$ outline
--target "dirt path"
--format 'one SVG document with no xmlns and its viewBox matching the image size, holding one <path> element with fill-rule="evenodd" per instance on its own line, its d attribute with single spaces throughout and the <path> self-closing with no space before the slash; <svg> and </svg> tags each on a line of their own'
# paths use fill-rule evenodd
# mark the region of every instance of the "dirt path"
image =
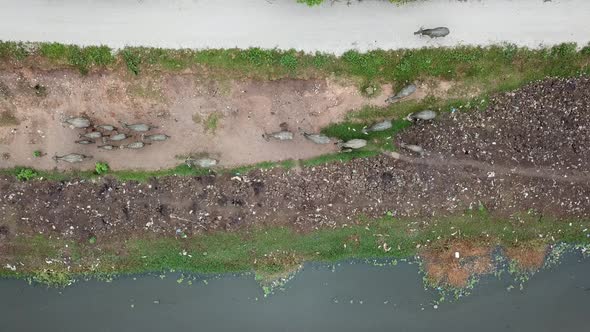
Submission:
<svg viewBox="0 0 590 332">
<path fill-rule="evenodd" d="M 0 40 L 51 41 L 80 44 L 105 44 L 116 48 L 133 45 L 174 48 L 234 48 L 260 47 L 341 53 L 347 50 L 418 48 L 429 46 L 485 45 L 504 42 L 531 47 L 572 41 L 585 46 L 590 40 L 590 3 L 585 0 L 514 0 L 459 1 L 439 0 L 419 1 L 401 6 L 392 5 L 387 1 L 327 1 L 322 6 L 309 8 L 292 0 L 146 0 L 90 1 L 68 0 L 53 1 L 41 0 L 3 0 L 0 12 Z M 448 26 L 452 33 L 444 39 L 432 40 L 412 35 L 421 27 Z"/>
<path fill-rule="evenodd" d="M 424 165 L 433 168 L 440 168 L 444 169 L 455 168 L 460 175 L 465 173 L 480 177 L 486 177 L 492 179 L 499 176 L 507 177 L 512 175 L 527 178 L 534 178 L 554 181 L 557 182 L 575 184 L 573 183 L 586 184 L 590 183 L 590 173 L 587 171 L 579 171 L 571 170 L 566 172 L 544 167 L 537 168 L 533 167 L 525 167 L 515 166 L 511 167 L 497 164 L 493 164 L 472 160 L 447 158 L 441 155 L 421 157 L 414 157 L 392 152 L 387 152 L 386 155 L 413 165 Z"/>
<path fill-rule="evenodd" d="M 208 81 L 191 74 L 161 74 L 156 77 L 130 77 L 125 73 L 107 72 L 83 76 L 71 71 L 46 72 L 21 70 L 0 73 L 1 94 L 0 99 L 0 167 L 29 166 L 41 169 L 69 169 L 69 164 L 57 164 L 50 158 L 55 154 L 79 153 L 92 156 L 93 160 L 74 166 L 83 169 L 92 168 L 96 160 L 106 161 L 115 169 L 156 169 L 173 167 L 181 163 L 187 155 L 207 155 L 219 160 L 221 166 L 245 165 L 265 161 L 277 161 L 289 159 L 305 159 L 336 151 L 335 144 L 317 145 L 305 139 L 299 131 L 316 132 L 330 123 L 342 120 L 345 113 L 369 104 L 384 105 L 385 98 L 391 94 L 391 87 L 384 87 L 382 95 L 371 99 L 361 96 L 356 86 L 325 80 L 282 80 L 266 82 L 250 81 Z M 154 143 L 141 150 L 118 149 L 111 151 L 96 149 L 102 143 L 100 139 L 93 145 L 81 145 L 75 143 L 85 131 L 72 129 L 62 122 L 68 117 L 85 115 L 95 124 L 111 124 L 120 128 L 120 122 L 135 123 L 139 122 L 157 126 L 151 133 L 163 133 L 172 137 L 167 141 Z M 295 133 L 294 141 L 266 141 L 261 135 L 281 130 L 282 123 Z M 128 144 L 142 137 L 136 136 L 113 145 Z M 32 155 L 35 149 L 47 154 L 39 159 Z M 47 88 L 41 92 L 34 89 L 37 83 Z"/>
</svg>

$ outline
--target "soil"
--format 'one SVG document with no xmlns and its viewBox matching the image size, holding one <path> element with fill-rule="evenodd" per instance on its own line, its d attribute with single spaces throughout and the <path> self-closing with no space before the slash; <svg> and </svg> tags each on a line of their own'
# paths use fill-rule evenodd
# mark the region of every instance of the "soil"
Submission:
<svg viewBox="0 0 590 332">
<path fill-rule="evenodd" d="M 70 70 L 11 69 L 0 72 L 0 154 L 4 156 L 0 162 L 0 167 L 28 166 L 40 169 L 72 169 L 71 165 L 53 162 L 51 156 L 78 153 L 93 156 L 93 160 L 74 166 L 79 169 L 92 169 L 96 160 L 108 162 L 112 169 L 138 169 L 153 170 L 173 167 L 183 162 L 182 158 L 191 155 L 208 155 L 219 160 L 221 166 L 248 165 L 264 161 L 277 161 L 289 159 L 305 159 L 336 151 L 336 145 L 316 145 L 300 135 L 300 131 L 315 132 L 333 122 L 341 121 L 346 113 L 366 105 L 383 106 L 386 98 L 392 93 L 391 86 L 383 86 L 380 95 L 370 99 L 362 96 L 355 85 L 340 83 L 325 79 L 309 80 L 286 79 L 266 82 L 254 81 L 217 81 L 205 80 L 195 73 L 160 73 L 156 76 L 135 77 L 124 71 L 95 72 L 84 76 Z M 96 148 L 98 144 L 82 145 L 74 143 L 85 130 L 71 128 L 64 123 L 64 119 L 82 115 L 88 117 L 94 125 L 109 124 L 120 127 L 120 122 L 135 123 L 146 123 L 159 127 L 149 133 L 164 133 L 172 137 L 168 141 L 155 143 L 140 150 L 121 150 L 105 151 Z M 262 134 L 281 130 L 282 123 L 296 133 L 294 141 L 282 142 L 262 139 Z M 35 150 L 43 151 L 44 156 L 40 158 L 32 156 Z M 121 143 L 126 144 L 142 138 L 138 135 Z"/>
<path fill-rule="evenodd" d="M 419 123 L 406 131 L 396 141 L 423 145 L 430 155 L 422 158 L 405 154 L 398 159 L 385 155 L 343 163 L 334 163 L 305 168 L 257 170 L 238 177 L 227 174 L 193 177 L 169 177 L 153 179 L 146 183 L 120 182 L 107 177 L 92 181 L 86 180 L 56 182 L 46 181 L 19 182 L 13 177 L 0 177 L 0 214 L 4 237 L 20 233 L 52 234 L 75 239 L 87 239 L 90 234 L 101 236 L 145 231 L 173 235 L 179 229 L 187 235 L 217 230 L 231 230 L 254 225 L 285 225 L 304 231 L 355 223 L 359 216 L 380 217 L 390 211 L 394 217 L 419 217 L 426 223 L 444 216 L 457 215 L 482 203 L 493 216 L 511 216 L 531 209 L 541 215 L 556 218 L 588 218 L 590 214 L 590 178 L 585 170 L 589 161 L 588 144 L 590 82 L 585 77 L 573 80 L 550 80 L 533 84 L 518 91 L 497 96 L 486 111 L 445 114 L 432 122 Z M 264 95 L 272 84 L 259 85 L 256 95 Z M 280 105 L 275 102 L 275 110 L 282 112 Z M 288 82 L 289 86 L 304 83 Z M 312 89 L 304 86 L 299 91 Z"/>
<path fill-rule="evenodd" d="M 467 286 L 471 276 L 480 275 L 491 273 L 495 267 L 492 261 L 492 255 L 493 247 L 489 246 L 475 245 L 469 242 L 460 240 L 454 242 L 448 243 L 441 248 L 431 248 L 421 252 L 422 259 L 423 257 L 425 270 L 433 285 L 445 285 L 459 288 L 463 288 Z"/>
<path fill-rule="evenodd" d="M 506 248 L 505 251 L 506 255 L 509 260 L 514 261 L 517 265 L 517 267 L 525 271 L 536 271 L 543 267 L 548 250 L 547 246 L 532 247 L 526 246 L 522 246 L 520 247 Z"/>
<path fill-rule="evenodd" d="M 551 80 L 533 83 L 517 91 L 502 94 L 495 97 L 490 101 L 491 106 L 480 112 L 456 112 L 431 123 L 418 123 L 413 129 L 401 135 L 399 140 L 408 144 L 416 144 L 422 146 L 428 153 L 454 159 L 479 161 L 491 165 L 497 164 L 509 167 L 542 167 L 549 171 L 567 171 L 574 170 L 588 174 L 590 160 L 590 79 L 586 78 Z"/>
</svg>

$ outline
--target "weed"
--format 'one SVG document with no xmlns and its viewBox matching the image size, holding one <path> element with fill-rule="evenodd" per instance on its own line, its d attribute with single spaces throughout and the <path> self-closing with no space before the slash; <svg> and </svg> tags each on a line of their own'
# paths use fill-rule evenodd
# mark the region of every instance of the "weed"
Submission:
<svg viewBox="0 0 590 332">
<path fill-rule="evenodd" d="M 205 131 L 209 131 L 213 133 L 215 132 L 218 127 L 220 119 L 221 119 L 221 114 L 217 112 L 212 112 L 214 113 L 209 114 L 204 123 L 205 129 Z M 193 120 L 194 122 L 194 117 Z"/>
<path fill-rule="evenodd" d="M 138 55 L 131 50 L 129 49 L 124 49 L 121 53 L 122 56 L 129 71 L 130 71 L 135 75 L 139 75 L 140 71 L 140 59 Z"/>
<path fill-rule="evenodd" d="M 30 168 L 19 168 L 16 174 L 16 178 L 20 181 L 28 181 L 33 179 L 39 176 L 39 174 L 34 170 Z"/>
<path fill-rule="evenodd" d="M 110 169 L 109 165 L 105 162 L 96 162 L 95 165 L 95 173 L 98 175 L 102 175 L 108 173 Z"/>
<path fill-rule="evenodd" d="M 38 158 L 42 156 L 42 152 L 40 150 L 36 150 L 34 151 L 33 152 L 33 157 Z"/>
</svg>

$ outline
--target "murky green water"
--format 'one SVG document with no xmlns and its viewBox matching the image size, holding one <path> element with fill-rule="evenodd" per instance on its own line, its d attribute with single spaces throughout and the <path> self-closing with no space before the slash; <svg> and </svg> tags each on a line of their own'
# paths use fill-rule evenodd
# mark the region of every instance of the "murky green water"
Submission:
<svg viewBox="0 0 590 332">
<path fill-rule="evenodd" d="M 179 284 L 179 274 L 169 274 L 163 279 L 157 276 L 127 277 L 108 283 L 95 281 L 81 282 L 62 290 L 30 285 L 23 281 L 0 280 L 0 331 L 272 331 L 516 331 L 586 331 L 590 329 L 590 259 L 582 259 L 579 253 L 570 253 L 564 256 L 559 266 L 539 272 L 528 281 L 522 291 L 508 276 L 483 278 L 471 295 L 451 303 L 441 303 L 436 310 L 433 303 L 439 297 L 435 292 L 425 291 L 416 264 L 401 263 L 396 266 L 379 267 L 360 263 L 342 263 L 334 266 L 309 264 L 278 292 L 265 298 L 262 290 L 252 275 L 209 278 L 186 278 Z M 517 286 L 508 292 L 511 285 Z"/>
</svg>

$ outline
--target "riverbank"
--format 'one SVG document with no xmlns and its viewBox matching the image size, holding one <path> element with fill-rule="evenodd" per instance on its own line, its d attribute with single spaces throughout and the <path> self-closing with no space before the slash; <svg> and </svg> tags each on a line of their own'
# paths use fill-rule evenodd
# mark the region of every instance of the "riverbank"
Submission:
<svg viewBox="0 0 590 332">
<path fill-rule="evenodd" d="M 392 143 L 399 148 L 399 143 L 420 144 L 426 153 L 422 158 L 400 149 L 401 156 L 382 155 L 336 163 L 290 168 L 258 169 L 237 175 L 225 173 L 195 176 L 152 177 L 145 182 L 119 181 L 108 176 L 89 179 L 19 181 L 13 176 L 1 176 L 2 242 L 2 274 L 29 278 L 48 283 L 66 283 L 76 275 L 105 275 L 174 269 L 195 272 L 215 273 L 253 270 L 266 278 L 295 269 L 304 261 L 331 261 L 349 258 L 424 256 L 427 270 L 433 270 L 433 284 L 465 286 L 473 273 L 483 273 L 492 247 L 503 246 L 511 259 L 520 260 L 525 269 L 541 262 L 548 245 L 560 242 L 589 243 L 588 196 L 590 190 L 587 171 L 588 151 L 586 116 L 590 80 L 586 78 L 545 80 L 492 98 L 488 107 L 480 112 L 458 112 L 441 114 L 436 121 L 417 124 L 396 135 Z M 485 257 L 481 264 L 471 265 L 478 257 Z"/>
<path fill-rule="evenodd" d="M 130 48 L 117 52 L 105 47 L 82 47 L 57 44 L 30 44 L 5 42 L 0 45 L 1 92 L 0 137 L 3 168 L 23 166 L 45 171 L 76 171 L 82 176 L 94 168 L 94 162 L 106 162 L 120 179 L 135 179 L 174 174 L 204 174 L 179 165 L 189 156 L 206 156 L 219 160 L 219 167 L 233 169 L 251 165 L 273 166 L 277 164 L 293 166 L 301 159 L 307 164 L 346 157 L 333 155 L 339 149 L 333 144 L 318 145 L 304 138 L 302 132 L 323 132 L 334 139 L 369 138 L 369 143 L 358 155 L 367 156 L 394 148 L 388 140 L 411 123 L 402 119 L 408 114 L 425 109 L 447 112 L 453 109 L 484 109 L 494 94 L 512 90 L 544 77 L 574 77 L 587 74 L 590 55 L 588 48 L 577 49 L 574 44 L 564 44 L 550 49 L 530 50 L 508 46 L 485 48 L 429 49 L 362 53 L 351 51 L 340 57 L 263 49 L 197 51 Z M 64 122 L 67 118 L 82 115 L 90 118 L 93 123 L 120 126 L 121 122 L 145 122 L 157 127 L 152 133 L 168 134 L 168 139 L 136 151 L 114 149 L 109 151 L 96 149 L 96 145 L 81 145 L 76 143 L 86 131 L 70 129 Z M 75 152 L 94 157 L 92 161 L 73 166 L 55 162 L 50 157 Z M 290 142 L 266 141 L 263 135 L 277 131 L 284 127 L 296 133 Z M 384 119 L 394 119 L 394 126 L 389 130 L 363 135 L 362 129 Z M 389 104 L 385 100 L 411 83 L 416 85 L 416 92 L 400 102 Z M 60 178 L 59 174 L 44 172 L 43 177 Z"/>
<path fill-rule="evenodd" d="M 231 171 L 215 170 L 140 171 L 125 179 L 126 164 L 154 153 L 120 150 L 135 158 L 122 157 L 112 176 L 54 172 L 38 173 L 50 178 L 20 181 L 8 172 L 1 175 L 0 268 L 2 275 L 33 279 L 50 284 L 67 284 L 75 276 L 101 276 L 173 269 L 209 273 L 253 270 L 266 279 L 297 268 L 304 261 L 331 261 L 350 258 L 423 256 L 435 284 L 463 287 L 474 273 L 484 273 L 487 261 L 475 259 L 490 254 L 489 248 L 502 245 L 514 260 L 522 258 L 523 267 L 534 266 L 549 245 L 560 242 L 587 243 L 590 211 L 588 110 L 590 106 L 587 48 L 577 51 L 574 44 L 543 50 L 499 48 L 428 49 L 402 52 L 350 53 L 341 58 L 260 50 L 184 52 L 141 49 L 124 50 L 108 59 L 106 48 L 82 48 L 51 44 L 29 46 L 17 43 L 3 43 L 2 77 L 16 77 L 3 83 L 2 108 L 10 113 L 1 129 L 8 140 L 0 147 L 10 146 L 14 131 L 23 133 L 23 140 L 12 146 L 29 156 L 29 166 L 60 151 L 43 148 L 47 155 L 35 158 L 28 139 L 52 139 L 60 149 L 74 147 L 84 153 L 88 147 L 64 143 L 63 132 L 73 130 L 62 125 L 54 103 L 73 82 L 86 82 L 79 92 L 87 115 L 93 118 L 110 116 L 110 121 L 123 115 L 151 123 L 159 111 L 179 107 L 148 95 L 154 107 L 144 114 L 142 104 L 129 104 L 137 114 L 122 108 L 92 108 L 102 96 L 89 94 L 92 80 L 119 78 L 148 85 L 159 75 L 181 87 L 182 77 L 231 77 L 232 81 L 256 78 L 248 83 L 252 90 L 261 84 L 270 90 L 282 88 L 283 93 L 266 93 L 271 106 L 263 112 L 282 111 L 311 108 L 303 96 L 292 104 L 290 87 L 299 87 L 298 95 L 334 94 L 326 83 L 318 89 L 303 78 L 308 74 L 318 82 L 329 82 L 329 76 L 345 82 L 371 82 L 371 86 L 348 84 L 341 98 L 357 90 L 356 110 L 326 115 L 323 132 L 336 139 L 367 138 L 368 146 L 354 154 L 342 153 L 310 159 L 290 161 L 290 142 L 257 142 L 265 148 L 273 144 L 283 155 L 282 167 L 268 169 L 257 167 Z M 409 82 L 418 84 L 418 97 L 388 106 L 361 106 L 379 99 L 357 91 L 397 91 Z M 427 108 L 439 111 L 435 121 L 408 122 L 403 115 Z M 33 106 L 61 135 L 52 136 L 38 127 L 27 128 L 41 119 L 30 115 Z M 394 118 L 394 126 L 387 131 L 364 134 L 361 129 L 374 122 Z M 216 134 L 198 132 L 197 136 L 217 140 L 224 125 L 229 132 L 239 132 L 239 120 L 234 128 L 222 119 Z M 67 99 L 60 104 L 66 116 L 82 115 Z M 56 78 L 65 72 L 67 79 L 59 85 L 45 84 L 48 73 Z M 191 130 L 205 130 L 211 121 L 191 122 Z M 163 65 L 176 58 L 182 75 Z M 422 155 L 403 149 L 404 144 L 421 146 Z M 289 53 L 298 59 L 290 72 L 286 66 Z M 281 128 L 281 118 L 272 119 L 267 128 Z M 438 89 L 448 77 L 452 89 Z M 545 76 L 569 77 L 530 82 Z M 320 59 L 328 59 L 324 66 L 312 67 Z M 232 56 L 243 66 L 233 68 Z M 255 131 L 239 139 L 260 136 Z M 222 94 L 214 88 L 205 95 Z M 294 119 L 287 127 L 297 128 Z M 181 109 L 178 114 L 193 116 Z M 164 91 L 167 98 L 175 90 Z M 215 112 L 219 104 L 208 106 Z M 264 132 L 264 124 L 255 130 Z"/>
</svg>

